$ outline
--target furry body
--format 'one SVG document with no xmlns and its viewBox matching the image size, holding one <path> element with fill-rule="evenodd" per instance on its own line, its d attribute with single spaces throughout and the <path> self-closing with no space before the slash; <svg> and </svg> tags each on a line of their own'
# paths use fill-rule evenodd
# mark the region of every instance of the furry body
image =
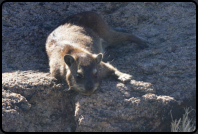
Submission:
<svg viewBox="0 0 198 134">
<path fill-rule="evenodd" d="M 109 45 L 115 45 L 125 41 L 129 41 L 137 43 L 141 48 L 147 47 L 146 42 L 131 34 L 119 32 L 113 30 L 109 28 L 105 21 L 97 13 L 91 12 L 84 12 L 69 17 L 65 20 L 64 24 L 55 29 L 48 37 L 46 43 L 46 49 L 49 60 L 50 71 L 51 75 L 60 80 L 66 80 L 71 90 L 75 90 L 82 94 L 89 95 L 93 93 L 98 87 L 102 78 L 108 76 L 114 76 L 119 80 L 123 82 L 127 82 L 131 79 L 131 75 L 127 74 L 121 72 L 111 65 L 102 61 L 102 54 L 106 46 L 101 42 L 105 41 L 109 43 Z"/>
</svg>

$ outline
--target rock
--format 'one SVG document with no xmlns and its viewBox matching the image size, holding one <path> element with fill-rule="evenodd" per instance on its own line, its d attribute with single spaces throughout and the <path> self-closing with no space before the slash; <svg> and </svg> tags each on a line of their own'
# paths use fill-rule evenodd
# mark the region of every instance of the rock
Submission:
<svg viewBox="0 0 198 134">
<path fill-rule="evenodd" d="M 170 111 L 175 118 L 181 118 L 184 107 L 191 107 L 196 110 L 196 7 L 194 3 L 190 2 L 134 2 L 116 3 L 90 2 L 86 3 L 64 2 L 59 3 L 37 2 L 4 2 L 2 6 L 2 127 L 5 132 L 15 131 L 19 132 L 30 131 L 99 131 L 170 131 L 171 121 Z M 48 59 L 45 50 L 45 42 L 48 34 L 56 28 L 67 16 L 78 13 L 84 11 L 96 11 L 106 20 L 110 27 L 115 28 L 119 27 L 127 30 L 127 32 L 132 33 L 148 41 L 149 43 L 149 48 L 141 49 L 134 43 L 127 42 L 113 48 L 109 48 L 106 54 L 107 60 L 121 71 L 129 74 L 133 76 L 133 80 L 126 84 L 108 78 L 103 80 L 101 86 L 95 93 L 90 96 L 86 96 L 73 92 L 63 92 L 69 87 L 64 83 L 57 83 L 55 79 L 50 77 L 49 70 Z M 190 116 L 195 119 L 197 115 Z"/>
<path fill-rule="evenodd" d="M 31 108 L 31 104 L 28 103 L 24 96 L 22 96 L 19 94 L 14 93 L 7 90 L 2 89 L 2 121 L 3 119 L 2 127 L 4 131 L 16 131 L 17 129 L 20 125 L 23 126 L 24 120 L 24 113 L 19 111 L 27 111 Z"/>
<path fill-rule="evenodd" d="M 35 131 L 33 132 L 44 131 L 48 132 L 53 131 L 75 131 L 75 123 L 72 117 L 73 111 L 74 111 L 69 98 L 73 96 L 68 93 L 63 92 L 65 87 L 59 84 L 56 84 L 55 80 L 49 76 L 49 73 L 45 73 L 33 71 L 16 71 L 18 72 L 7 73 L 3 73 L 2 78 L 2 83 L 3 87 L 2 92 L 2 121 L 3 119 L 2 127 L 4 131 Z"/>
</svg>

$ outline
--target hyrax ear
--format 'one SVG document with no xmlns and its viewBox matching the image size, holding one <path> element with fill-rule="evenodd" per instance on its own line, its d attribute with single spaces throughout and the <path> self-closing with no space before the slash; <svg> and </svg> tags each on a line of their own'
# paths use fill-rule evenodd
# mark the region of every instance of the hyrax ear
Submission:
<svg viewBox="0 0 198 134">
<path fill-rule="evenodd" d="M 100 54 L 96 55 L 96 63 L 98 64 L 102 61 L 102 57 L 103 57 L 102 53 L 98 53 Z"/>
<path fill-rule="evenodd" d="M 71 55 L 67 54 L 64 56 L 64 60 L 66 64 L 70 67 L 75 60 L 74 59 Z"/>
</svg>

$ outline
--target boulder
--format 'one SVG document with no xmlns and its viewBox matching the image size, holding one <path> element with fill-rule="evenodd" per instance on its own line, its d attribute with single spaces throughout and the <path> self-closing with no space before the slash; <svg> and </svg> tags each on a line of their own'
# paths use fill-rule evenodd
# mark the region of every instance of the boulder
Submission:
<svg viewBox="0 0 198 134">
<path fill-rule="evenodd" d="M 149 131 L 153 132 L 160 131 L 170 131 L 171 121 L 171 113 L 174 119 L 180 118 L 184 112 L 183 108 L 188 107 L 196 109 L 196 5 L 192 2 L 112 2 L 105 3 L 101 2 L 90 2 L 86 3 L 64 2 L 53 3 L 45 2 L 4 2 L 2 5 L 2 129 L 6 132 L 15 131 L 19 132 L 42 131 L 62 131 L 66 132 L 75 131 L 122 131 Z M 100 14 L 112 28 L 124 28 L 129 32 L 147 40 L 149 44 L 149 48 L 141 49 L 134 43 L 125 42 L 115 47 L 106 50 L 106 60 L 123 72 L 131 74 L 133 77 L 129 83 L 124 84 L 113 79 L 107 78 L 103 80 L 101 85 L 98 90 L 89 96 L 82 95 L 75 92 L 64 92 L 68 87 L 66 83 L 57 83 L 55 78 L 52 78 L 49 73 L 49 68 L 47 55 L 45 49 L 45 42 L 48 34 L 61 24 L 66 17 L 84 11 L 94 11 Z M 195 121 L 196 116 L 195 112 L 190 117 Z"/>
</svg>

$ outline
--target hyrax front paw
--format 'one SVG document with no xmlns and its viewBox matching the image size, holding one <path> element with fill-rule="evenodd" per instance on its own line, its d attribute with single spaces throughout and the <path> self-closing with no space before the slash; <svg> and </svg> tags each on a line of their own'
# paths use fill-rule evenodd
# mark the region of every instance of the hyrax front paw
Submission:
<svg viewBox="0 0 198 134">
<path fill-rule="evenodd" d="M 143 40 L 138 44 L 141 49 L 148 48 L 149 46 L 147 41 Z"/>
<path fill-rule="evenodd" d="M 123 73 L 118 76 L 118 80 L 122 81 L 124 83 L 129 82 L 131 80 L 132 76 L 128 74 L 124 73 Z"/>
</svg>

